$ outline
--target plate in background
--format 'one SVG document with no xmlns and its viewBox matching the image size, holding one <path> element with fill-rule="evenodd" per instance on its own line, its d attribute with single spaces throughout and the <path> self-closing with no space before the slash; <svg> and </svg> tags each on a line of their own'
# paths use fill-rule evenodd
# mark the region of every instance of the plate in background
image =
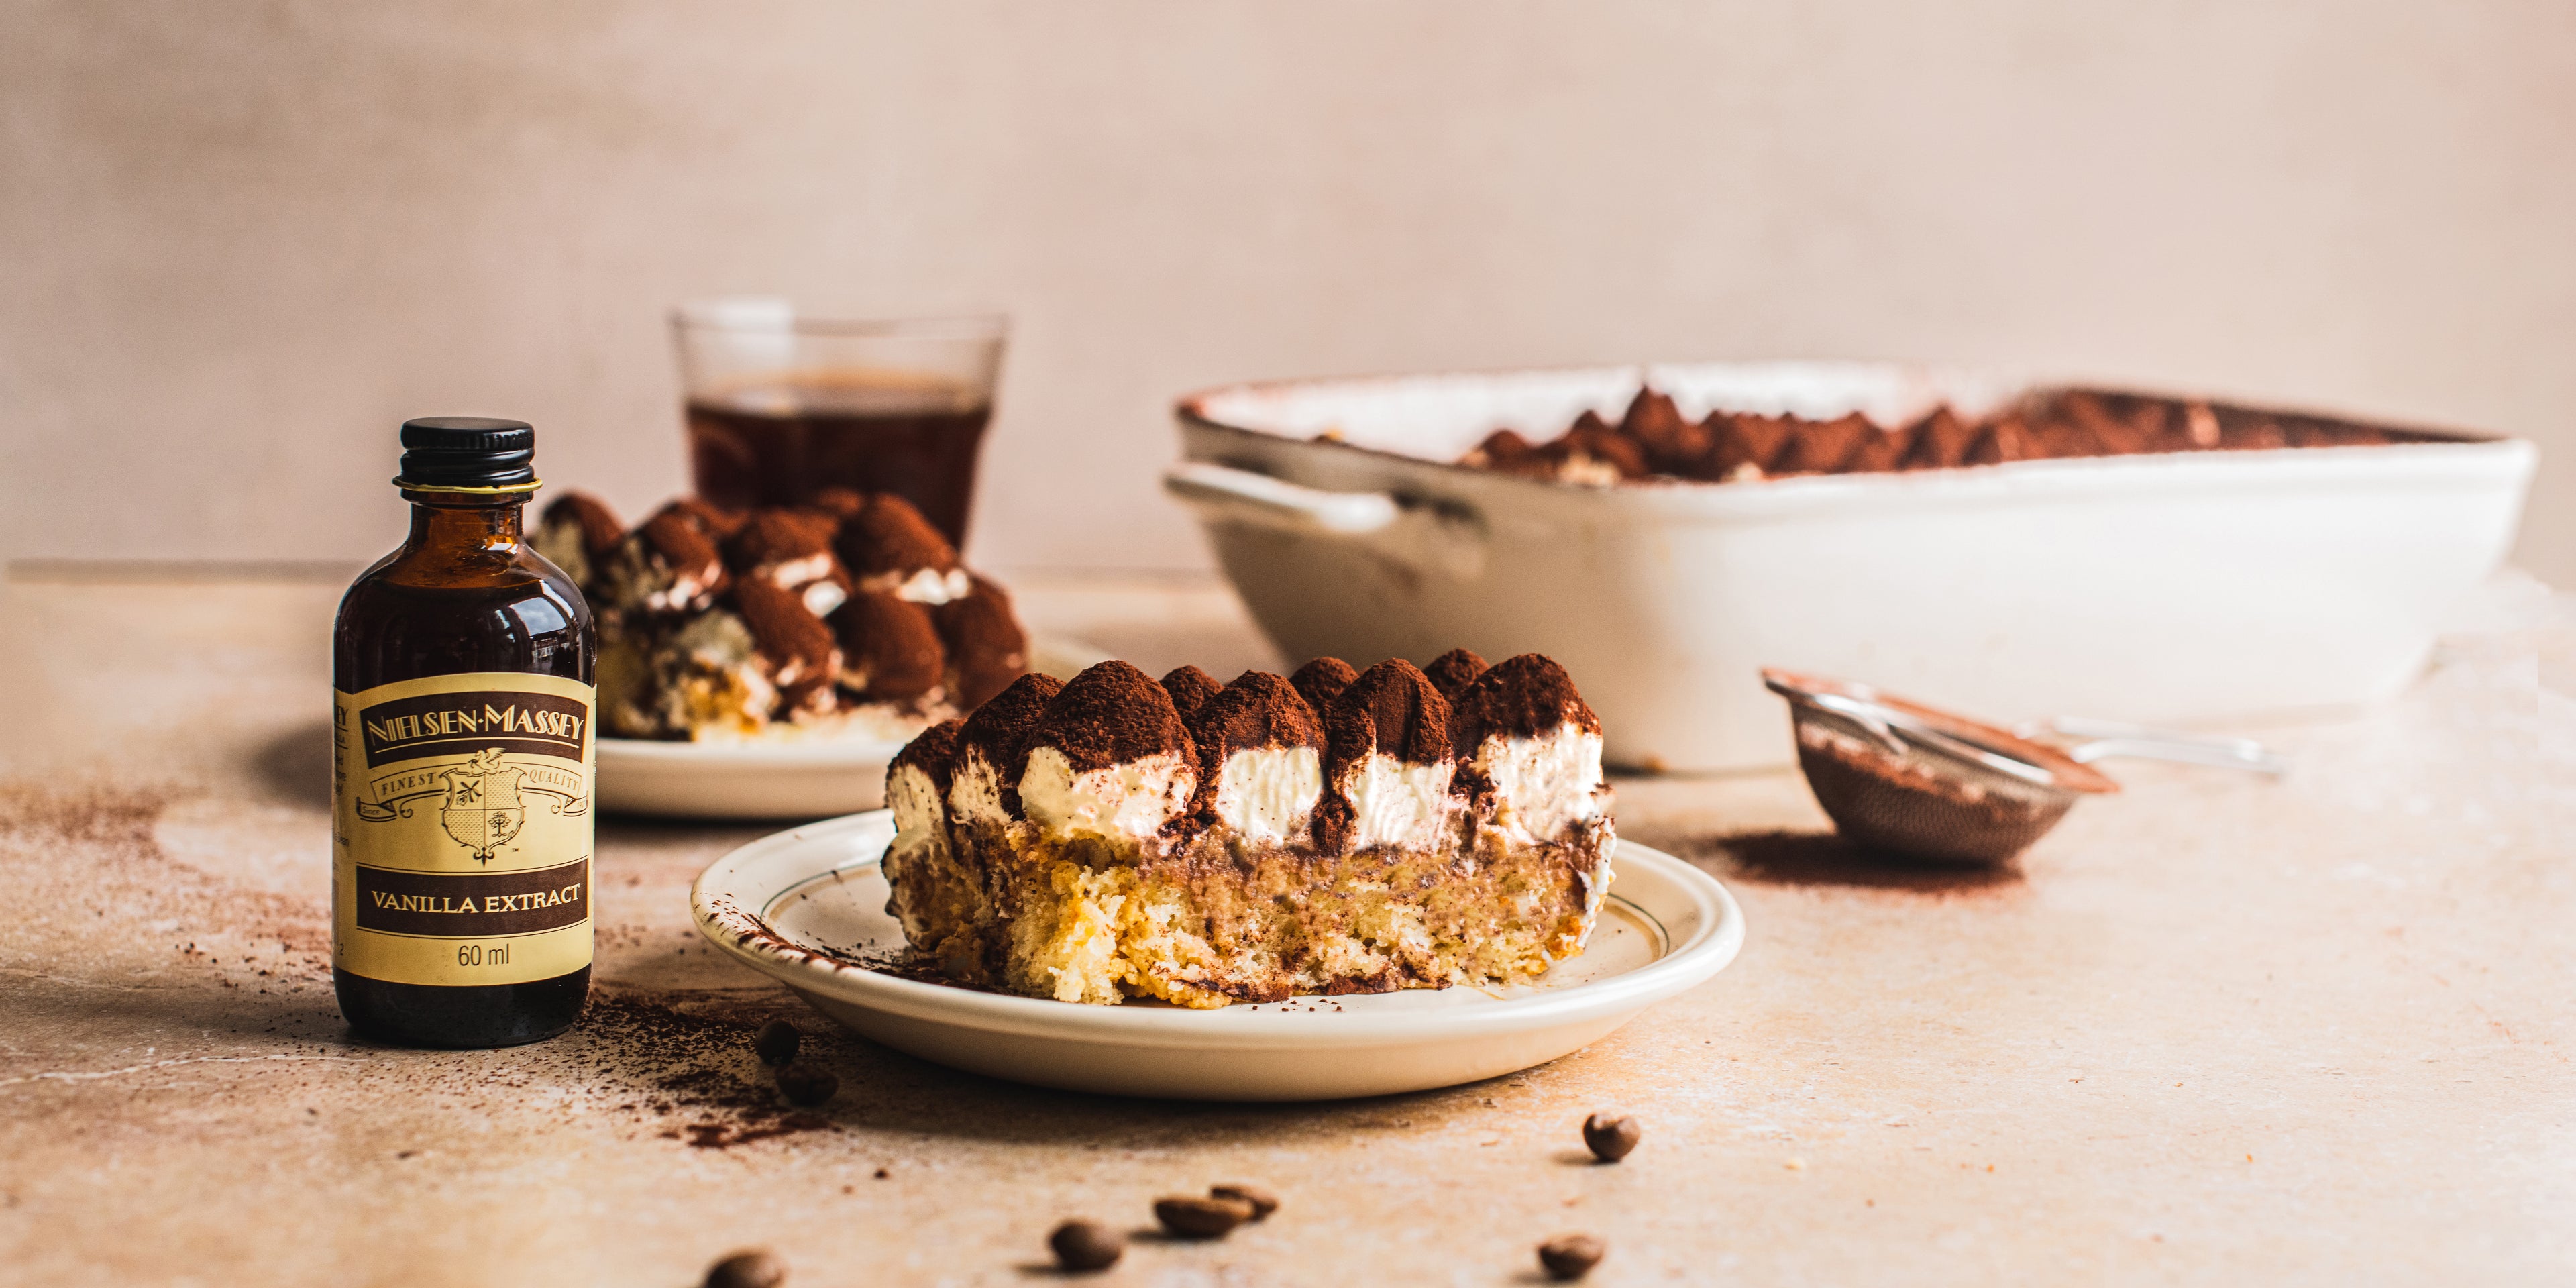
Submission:
<svg viewBox="0 0 2576 1288">
<path fill-rule="evenodd" d="M 814 1006 L 866 1037 L 931 1061 L 991 1076 L 1086 1092 L 1187 1099 L 1277 1101 L 1337 1099 L 1431 1089 L 1498 1076 L 1558 1058 L 1609 1034 L 1650 1005 L 1709 979 L 1732 960 L 1743 941 L 1743 916 L 1724 886 L 1679 859 L 1628 841 L 1618 844 L 1613 889 L 1587 952 L 1531 983 L 1496 991 L 1462 988 L 1235 1005 L 1203 1012 L 1151 1002 L 1101 1006 L 1006 995 L 897 976 L 868 965 L 905 947 L 878 864 L 894 826 L 883 810 L 798 827 L 743 846 L 709 866 L 692 889 L 693 912 L 701 933 L 734 958 L 785 983 Z"/>
<path fill-rule="evenodd" d="M 766 820 L 828 817 L 881 807 L 886 766 L 907 742 L 857 738 L 702 743 L 604 737 L 598 743 L 597 781 L 600 807 L 607 812 L 641 816 L 729 820 Z M 1038 637 L 1031 644 L 1033 668 L 1064 680 L 1109 655 L 1078 640 Z"/>
</svg>

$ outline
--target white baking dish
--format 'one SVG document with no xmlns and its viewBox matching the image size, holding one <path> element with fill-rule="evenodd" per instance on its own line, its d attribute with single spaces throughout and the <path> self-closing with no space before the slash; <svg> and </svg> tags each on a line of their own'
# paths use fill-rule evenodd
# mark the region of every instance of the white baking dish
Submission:
<svg viewBox="0 0 2576 1288">
<path fill-rule="evenodd" d="M 1789 720 L 1758 678 L 1765 664 L 1845 676 L 2005 721 L 2060 714 L 2175 724 L 2362 703 L 2396 692 L 2422 665 L 2451 606 L 2497 566 L 2512 540 L 2537 454 L 2529 442 L 2460 435 L 2443 442 L 2031 461 L 1935 471 L 1593 488 L 1528 480 L 1449 464 L 1498 425 L 1552 438 L 1585 407 L 1614 419 L 1644 380 L 1697 416 L 1710 407 L 1828 417 L 1855 409 L 1895 424 L 1945 398 L 1971 411 L 2018 392 L 2023 383 L 1883 364 L 1757 363 L 1295 382 L 1227 387 L 1179 404 L 1185 462 L 1167 475 L 1166 489 L 1195 508 L 1248 609 L 1292 663 L 1327 653 L 1364 665 L 1390 655 L 1424 661 L 1461 644 L 1491 659 L 1536 650 L 1564 662 L 1602 717 L 1613 762 L 1682 771 L 1790 763 Z"/>
</svg>

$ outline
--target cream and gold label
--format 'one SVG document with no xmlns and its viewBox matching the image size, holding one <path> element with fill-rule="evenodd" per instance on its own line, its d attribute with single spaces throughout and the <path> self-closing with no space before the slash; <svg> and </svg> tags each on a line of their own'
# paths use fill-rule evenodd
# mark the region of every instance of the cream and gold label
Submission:
<svg viewBox="0 0 2576 1288">
<path fill-rule="evenodd" d="M 561 677 L 503 672 L 453 674 L 393 683 L 354 694 L 334 691 L 334 963 L 356 975 L 389 982 L 434 985 L 510 984 L 554 978 L 592 963 L 594 687 Z"/>
</svg>

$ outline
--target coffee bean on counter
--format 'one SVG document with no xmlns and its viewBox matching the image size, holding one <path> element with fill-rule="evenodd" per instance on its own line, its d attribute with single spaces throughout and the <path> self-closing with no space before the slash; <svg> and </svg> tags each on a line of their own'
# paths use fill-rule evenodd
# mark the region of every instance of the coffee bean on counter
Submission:
<svg viewBox="0 0 2576 1288">
<path fill-rule="evenodd" d="M 704 1288 L 777 1288 L 785 1282 L 787 1271 L 784 1262 L 766 1248 L 735 1253 L 712 1265 L 704 1281 Z"/>
<path fill-rule="evenodd" d="M 1560 1236 L 1540 1245 L 1537 1251 L 1538 1260 L 1548 1275 L 1557 1280 L 1574 1280 L 1585 1276 L 1605 1256 L 1606 1246 L 1598 1237 L 1582 1234 Z"/>
<path fill-rule="evenodd" d="M 1085 1220 L 1068 1220 L 1057 1226 L 1047 1241 L 1061 1268 L 1073 1272 L 1087 1272 L 1105 1269 L 1116 1263 L 1124 1253 L 1126 1243 L 1124 1234 L 1100 1224 Z"/>
<path fill-rule="evenodd" d="M 1220 1238 L 1253 1216 L 1254 1208 L 1251 1203 L 1236 1199 L 1210 1197 L 1172 1196 L 1155 1200 L 1154 1211 L 1157 1219 L 1169 1232 L 1182 1237 L 1196 1239 Z"/>
<path fill-rule="evenodd" d="M 838 1089 L 838 1077 L 830 1071 L 810 1063 L 790 1063 L 779 1068 L 775 1076 L 780 1092 L 790 1103 L 804 1107 L 818 1106 L 833 1098 Z"/>
<path fill-rule="evenodd" d="M 798 1053 L 801 1042 L 801 1033 L 791 1024 L 782 1020 L 773 1020 L 762 1027 L 757 1033 L 753 1042 L 755 1052 L 762 1063 L 773 1066 L 784 1066 L 793 1061 Z"/>
<path fill-rule="evenodd" d="M 1246 1183 L 1230 1183 L 1213 1186 L 1209 1192 L 1212 1198 L 1238 1201 L 1250 1205 L 1252 1212 L 1250 1219 L 1257 1222 L 1265 1219 L 1279 1208 L 1280 1202 L 1275 1193 L 1263 1187 Z"/>
<path fill-rule="evenodd" d="M 1642 1133 L 1641 1126 L 1633 1116 L 1607 1117 L 1597 1112 L 1587 1118 L 1582 1129 L 1585 1145 L 1602 1162 L 1617 1162 L 1633 1151 L 1639 1143 Z"/>
</svg>

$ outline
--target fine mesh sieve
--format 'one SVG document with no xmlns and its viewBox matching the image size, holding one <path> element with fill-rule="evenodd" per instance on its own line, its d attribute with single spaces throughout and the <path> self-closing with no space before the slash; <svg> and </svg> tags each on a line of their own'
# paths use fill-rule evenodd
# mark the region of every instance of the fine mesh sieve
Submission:
<svg viewBox="0 0 2576 1288">
<path fill-rule="evenodd" d="M 1800 764 L 1817 799 L 1843 836 L 1862 845 L 1936 861 L 1986 864 L 2007 862 L 2053 828 L 2080 797 L 2118 792 L 2119 785 L 2089 764 L 2110 756 L 2137 756 L 2282 773 L 2287 763 L 2255 744 L 2238 740 L 2201 739 L 2133 726 L 2069 720 L 2056 728 L 2090 740 L 2064 749 L 2005 729 L 1881 693 L 1866 685 L 1766 668 L 1764 683 L 1790 703 Z"/>
</svg>

